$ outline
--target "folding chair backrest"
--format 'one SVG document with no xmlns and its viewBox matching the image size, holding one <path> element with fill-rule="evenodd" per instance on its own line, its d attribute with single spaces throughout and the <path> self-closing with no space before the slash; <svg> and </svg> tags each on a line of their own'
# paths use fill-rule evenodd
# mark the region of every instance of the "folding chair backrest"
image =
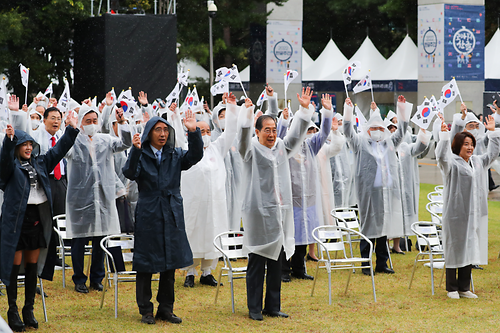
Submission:
<svg viewBox="0 0 500 333">
<path fill-rule="evenodd" d="M 442 224 L 443 202 L 430 202 L 426 204 L 426 210 L 431 214 L 431 218 L 432 222 Z"/>
<path fill-rule="evenodd" d="M 441 192 L 430 192 L 427 197 L 428 197 L 428 200 L 432 202 L 443 202 L 443 193 Z"/>
<path fill-rule="evenodd" d="M 114 247 L 118 246 L 121 247 L 122 253 L 123 258 L 124 262 L 132 262 L 133 258 L 134 240 L 133 238 L 130 238 L 126 237 L 128 238 L 116 239 L 109 239 L 108 242 L 108 247 Z"/>
<path fill-rule="evenodd" d="M 125 271 L 125 262 L 129 262 L 132 261 L 133 255 L 132 251 L 134 242 L 134 235 L 112 235 L 106 237 L 102 239 L 101 243 L 101 247 L 104 247 L 103 250 L 106 254 L 106 262 L 108 266 L 108 270 L 112 272 L 118 271 L 119 272 Z"/>
<path fill-rule="evenodd" d="M 240 231 L 238 232 L 227 232 L 217 235 L 214 241 L 214 244 L 218 250 L 224 254 L 228 259 L 233 259 L 246 258 L 247 256 L 243 254 L 243 247 L 244 233 Z"/>
<path fill-rule="evenodd" d="M 322 229 L 324 230 L 318 230 L 317 237 L 323 243 L 325 248 L 330 252 L 331 251 L 343 251 L 344 249 L 344 245 L 342 237 L 342 232 L 339 230 Z"/>
<path fill-rule="evenodd" d="M 352 209 L 348 209 L 340 208 L 341 209 L 336 209 L 331 212 L 332 216 L 336 219 L 337 223 L 337 225 L 343 227 L 359 231 L 360 227 L 359 221 L 357 217 L 357 213 L 356 210 Z"/>
<path fill-rule="evenodd" d="M 56 227 L 59 231 L 60 234 L 63 239 L 66 239 L 66 215 L 62 214 L 60 215 L 58 215 L 53 218 L 55 221 Z"/>
<path fill-rule="evenodd" d="M 423 224 L 425 223 L 419 224 L 417 223 L 411 226 L 416 232 L 418 245 L 421 247 L 429 245 L 432 247 L 441 245 L 440 239 L 438 233 L 436 226 L 432 224 Z"/>
<path fill-rule="evenodd" d="M 444 185 L 437 185 L 434 190 L 436 191 L 434 192 L 438 192 L 442 193 L 444 189 Z"/>
</svg>

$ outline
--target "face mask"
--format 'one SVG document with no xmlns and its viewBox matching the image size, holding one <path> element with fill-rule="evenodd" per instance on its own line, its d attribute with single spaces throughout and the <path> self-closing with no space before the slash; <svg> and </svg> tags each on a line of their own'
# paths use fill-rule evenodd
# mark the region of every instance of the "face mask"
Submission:
<svg viewBox="0 0 500 333">
<path fill-rule="evenodd" d="M 195 114 L 195 117 L 197 121 L 199 121 L 203 120 L 203 115 L 201 114 L 197 114 L 199 113 Z"/>
<path fill-rule="evenodd" d="M 204 135 L 203 137 L 202 135 L 203 145 L 204 143 L 204 148 L 206 148 L 210 145 L 211 141 L 211 136 L 209 135 Z"/>
<path fill-rule="evenodd" d="M 371 132 L 370 130 L 370 135 L 371 139 L 377 142 L 382 140 L 383 134 L 383 132 L 378 130 L 372 130 Z"/>
<path fill-rule="evenodd" d="M 84 134 L 88 135 L 89 136 L 93 136 L 97 133 L 98 129 L 98 125 L 92 124 L 91 125 L 87 125 L 83 126 L 83 130 Z"/>
<path fill-rule="evenodd" d="M 338 130 L 342 135 L 344 133 L 343 126 L 339 126 L 338 129 Z"/>
<path fill-rule="evenodd" d="M 476 138 L 478 137 L 479 133 L 479 129 L 471 129 L 473 130 L 468 130 L 468 132 L 474 136 Z"/>
<path fill-rule="evenodd" d="M 220 129 L 223 130 L 225 129 L 225 119 L 220 119 L 218 120 Z"/>
<path fill-rule="evenodd" d="M 35 119 L 31 119 L 31 124 L 32 130 L 36 130 L 39 127 L 40 121 Z"/>
</svg>

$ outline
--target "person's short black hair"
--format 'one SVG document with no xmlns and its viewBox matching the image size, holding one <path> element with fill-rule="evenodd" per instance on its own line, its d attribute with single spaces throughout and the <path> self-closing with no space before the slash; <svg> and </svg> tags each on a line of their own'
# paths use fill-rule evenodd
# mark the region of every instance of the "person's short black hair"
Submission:
<svg viewBox="0 0 500 333">
<path fill-rule="evenodd" d="M 51 112 L 59 112 L 59 113 L 61 117 L 62 120 L 63 116 L 62 113 L 58 108 L 54 107 L 50 107 L 46 109 L 43 115 L 44 120 L 45 119 L 48 119 L 50 111 Z"/>
<path fill-rule="evenodd" d="M 464 142 L 467 137 L 471 139 L 472 141 L 473 146 L 476 147 L 476 140 L 474 136 L 470 133 L 466 131 L 462 131 L 464 132 L 457 133 L 453 139 L 451 149 L 452 147 L 452 152 L 457 155 L 459 155 Z"/>
<path fill-rule="evenodd" d="M 274 122 L 276 123 L 276 120 L 272 117 L 268 115 L 261 115 L 257 120 L 255 126 L 256 129 L 260 131 L 262 130 L 264 120 L 270 119 Z"/>
</svg>

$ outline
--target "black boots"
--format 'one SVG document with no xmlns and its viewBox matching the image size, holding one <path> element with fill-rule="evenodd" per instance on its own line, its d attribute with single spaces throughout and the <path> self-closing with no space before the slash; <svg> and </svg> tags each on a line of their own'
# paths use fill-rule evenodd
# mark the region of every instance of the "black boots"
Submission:
<svg viewBox="0 0 500 333">
<path fill-rule="evenodd" d="M 22 311 L 23 320 L 26 327 L 32 327 L 36 329 L 38 328 L 38 323 L 33 314 L 34 305 L 37 283 L 37 263 L 27 263 L 25 270 L 25 304 Z"/>
<path fill-rule="evenodd" d="M 7 314 L 8 319 L 8 323 L 11 329 L 16 332 L 21 332 L 25 331 L 25 326 L 20 317 L 18 312 L 18 308 L 16 303 L 17 301 L 17 279 L 20 265 L 13 265 L 10 278 L 10 284 L 6 288 L 9 308 Z"/>
</svg>

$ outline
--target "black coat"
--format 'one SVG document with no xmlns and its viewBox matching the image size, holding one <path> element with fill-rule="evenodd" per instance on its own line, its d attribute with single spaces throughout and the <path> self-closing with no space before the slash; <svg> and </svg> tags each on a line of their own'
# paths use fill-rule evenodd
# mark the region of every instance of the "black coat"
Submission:
<svg viewBox="0 0 500 333">
<path fill-rule="evenodd" d="M 37 145 L 33 138 L 23 131 L 16 130 L 13 140 L 6 136 L 0 154 L 0 189 L 4 191 L 4 199 L 0 219 L 0 279 L 8 286 L 15 254 L 21 231 L 30 191 L 29 173 L 21 166 L 20 162 L 14 155 L 15 147 L 27 141 L 32 141 L 35 149 Z M 50 206 L 50 216 L 49 221 L 41 220 L 45 231 L 52 229 L 52 199 L 49 178 L 50 173 L 71 148 L 80 130 L 67 126 L 65 133 L 53 148 L 43 155 L 31 156 L 31 164 L 36 170 L 38 174 L 38 179 L 44 190 Z M 50 233 L 43 232 L 46 237 L 46 243 L 49 244 Z M 38 267 L 40 272 L 43 267 Z"/>
<path fill-rule="evenodd" d="M 133 146 L 123 170 L 123 174 L 129 179 L 138 182 L 139 195 L 135 215 L 135 239 L 133 265 L 135 271 L 153 273 L 190 266 L 193 262 L 191 250 L 185 230 L 183 207 L 183 202 L 180 192 L 181 171 L 188 169 L 203 158 L 203 143 L 200 130 L 188 133 L 189 150 L 185 151 L 179 148 L 174 148 L 175 135 L 174 130 L 167 121 L 159 117 L 154 117 L 146 124 L 142 138 L 142 148 L 138 149 Z M 164 122 L 169 128 L 169 136 L 167 142 L 162 150 L 161 163 L 157 166 L 157 160 L 150 146 L 149 133 L 157 122 Z"/>
</svg>

